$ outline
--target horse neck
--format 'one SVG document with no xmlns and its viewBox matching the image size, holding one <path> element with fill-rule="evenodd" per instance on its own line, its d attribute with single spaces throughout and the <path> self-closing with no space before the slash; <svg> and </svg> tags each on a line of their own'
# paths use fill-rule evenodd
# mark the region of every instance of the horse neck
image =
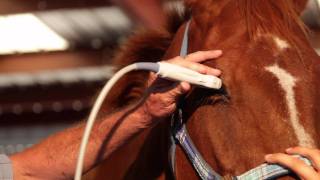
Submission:
<svg viewBox="0 0 320 180">
<path fill-rule="evenodd" d="M 219 15 L 211 18 L 211 26 L 199 26 L 200 19 L 192 19 L 190 30 L 190 52 L 208 49 L 221 49 L 225 52 L 222 58 L 206 64 L 217 67 L 223 70 L 222 78 L 227 88 L 227 92 L 215 92 L 197 89 L 188 97 L 186 106 L 185 113 L 190 134 L 199 150 L 212 167 L 223 173 L 238 174 L 259 164 L 263 163 L 263 156 L 268 153 L 280 152 L 291 146 L 299 145 L 299 141 L 290 124 L 288 102 L 279 83 L 277 78 L 264 68 L 279 62 L 284 69 L 299 79 L 303 79 L 302 84 L 311 89 L 316 89 L 314 85 L 304 82 L 314 82 L 313 75 L 310 70 L 315 56 L 305 37 L 300 25 L 293 17 L 289 19 L 292 23 L 290 37 L 297 36 L 294 42 L 301 50 L 312 54 L 303 57 L 308 68 L 304 69 L 294 47 L 282 54 L 278 53 L 279 49 L 273 41 L 277 36 L 289 43 L 290 39 L 286 39 L 286 35 L 273 29 L 266 31 L 259 38 L 257 30 L 254 38 L 249 36 L 250 29 L 248 27 L 247 20 L 243 13 L 235 4 L 229 3 L 223 9 Z M 305 121 L 303 125 L 315 140 L 318 136 L 312 124 L 316 118 L 311 115 L 320 110 L 307 105 L 314 103 L 313 97 L 314 93 L 308 92 L 300 85 L 295 90 L 299 95 L 297 101 L 299 106 L 301 119 Z M 278 16 L 273 18 L 272 24 L 281 20 Z M 237 164 L 241 162 L 241 167 Z"/>
</svg>

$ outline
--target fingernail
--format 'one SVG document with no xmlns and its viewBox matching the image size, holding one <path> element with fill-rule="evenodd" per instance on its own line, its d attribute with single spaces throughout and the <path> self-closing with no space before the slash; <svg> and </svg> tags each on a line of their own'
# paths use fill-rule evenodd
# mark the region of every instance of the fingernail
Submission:
<svg viewBox="0 0 320 180">
<path fill-rule="evenodd" d="M 265 154 L 265 159 L 266 161 L 270 161 L 272 157 L 272 154 L 267 154 L 266 156 Z"/>
<path fill-rule="evenodd" d="M 291 148 L 288 148 L 284 151 L 289 152 L 290 152 L 294 149 L 290 147 Z"/>
<path fill-rule="evenodd" d="M 186 82 L 181 82 L 181 85 L 183 89 L 183 93 L 184 93 L 188 92 L 191 88 L 190 84 Z"/>
<path fill-rule="evenodd" d="M 222 50 L 213 50 L 212 52 L 216 53 L 217 54 L 222 54 Z"/>
<path fill-rule="evenodd" d="M 219 75 L 223 72 L 221 70 L 217 69 L 211 69 L 211 72 L 210 73 L 214 75 Z"/>
</svg>

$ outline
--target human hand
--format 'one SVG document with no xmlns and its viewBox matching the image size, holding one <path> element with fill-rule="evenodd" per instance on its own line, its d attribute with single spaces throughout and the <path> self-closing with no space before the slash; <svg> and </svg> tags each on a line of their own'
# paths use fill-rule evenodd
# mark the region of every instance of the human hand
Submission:
<svg viewBox="0 0 320 180">
<path fill-rule="evenodd" d="M 282 153 L 270 154 L 265 156 L 265 160 L 269 163 L 276 163 L 286 167 L 290 169 L 296 173 L 301 179 L 308 180 L 319 180 L 320 178 L 320 150 L 316 149 L 307 148 L 299 147 L 295 147 L 293 148 L 288 148 L 286 151 L 287 154 Z M 312 163 L 312 167 L 308 165 L 301 160 L 291 155 L 300 155 L 305 157 L 309 159 Z"/>
<path fill-rule="evenodd" d="M 149 91 L 149 95 L 146 100 L 143 106 L 145 113 L 149 114 L 151 118 L 151 124 L 155 124 L 158 120 L 168 116 L 174 112 L 176 108 L 176 104 L 180 96 L 184 94 L 189 91 L 191 87 L 189 83 L 185 82 L 175 82 L 164 79 L 158 77 L 152 72 L 148 81 Z M 221 71 L 217 69 L 211 68 L 202 64 L 201 63 L 207 60 L 217 58 L 222 55 L 222 50 L 215 50 L 213 51 L 200 51 L 190 54 L 184 58 L 179 56 L 166 61 L 166 62 L 185 67 L 203 74 L 218 76 L 221 74 Z"/>
</svg>

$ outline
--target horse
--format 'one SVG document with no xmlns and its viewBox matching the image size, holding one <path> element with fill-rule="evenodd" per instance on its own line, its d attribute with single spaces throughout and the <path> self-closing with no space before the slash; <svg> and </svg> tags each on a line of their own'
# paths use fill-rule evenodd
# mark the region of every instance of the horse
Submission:
<svg viewBox="0 0 320 180">
<path fill-rule="evenodd" d="M 222 49 L 224 53 L 222 57 L 217 60 L 209 60 L 205 64 L 222 70 L 223 89 L 219 90 L 211 90 L 194 87 L 184 98 L 181 109 L 190 136 L 198 150 L 209 166 L 223 177 L 229 177 L 241 174 L 263 163 L 265 154 L 283 152 L 287 147 L 300 146 L 319 148 L 320 144 L 320 105 L 317 101 L 320 97 L 320 59 L 307 40 L 307 30 L 299 17 L 307 0 L 185 0 L 187 12 L 179 16 L 175 14 L 169 17 L 169 26 L 164 30 L 156 32 L 146 32 L 133 36 L 124 47 L 122 51 L 115 59 L 115 63 L 119 68 L 138 61 L 158 61 L 178 56 L 181 48 L 188 21 L 188 52 L 213 49 Z M 170 118 L 159 123 L 156 127 L 147 130 L 138 136 L 130 143 L 117 152 L 97 170 L 91 172 L 91 179 L 198 179 L 199 177 L 181 146 L 177 147 L 173 173 L 168 162 L 169 146 Z M 118 84 L 112 94 L 106 100 L 103 109 L 107 114 L 142 98 L 146 88 L 147 72 L 134 72 L 123 78 Z M 288 175 L 282 179 L 293 179 L 295 175 Z"/>
</svg>

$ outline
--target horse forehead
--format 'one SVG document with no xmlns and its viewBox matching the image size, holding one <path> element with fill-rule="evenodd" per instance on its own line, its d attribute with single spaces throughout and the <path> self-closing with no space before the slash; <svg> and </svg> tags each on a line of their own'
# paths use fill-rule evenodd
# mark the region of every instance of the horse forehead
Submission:
<svg viewBox="0 0 320 180">
<path fill-rule="evenodd" d="M 296 97 L 297 95 L 295 91 L 295 86 L 297 86 L 297 83 L 299 79 L 293 75 L 288 71 L 277 64 L 276 64 L 269 66 L 265 67 L 265 70 L 273 74 L 278 80 L 278 82 L 280 86 L 285 93 L 284 100 L 285 98 L 286 102 L 288 111 L 289 118 L 288 116 L 289 121 L 298 140 L 300 146 L 309 147 L 315 147 L 315 143 L 314 140 L 305 128 L 301 122 L 299 109 L 297 104 L 296 101 Z"/>
<path fill-rule="evenodd" d="M 274 43 L 276 46 L 278 50 L 284 50 L 290 48 L 290 46 L 289 42 L 284 39 L 283 39 L 279 37 L 280 36 L 272 35 L 272 37 L 271 37 L 274 42 Z"/>
<path fill-rule="evenodd" d="M 297 81 L 297 78 L 289 73 L 287 70 L 282 68 L 277 65 L 279 64 L 275 64 L 270 66 L 265 67 L 265 71 L 266 70 L 271 73 L 276 77 L 277 77 L 280 85 L 283 89 L 289 89 L 295 86 Z"/>
<path fill-rule="evenodd" d="M 278 55 L 285 52 L 285 50 L 292 48 L 290 41 L 283 37 L 281 37 L 275 34 L 269 33 L 258 33 L 257 38 L 255 41 L 260 42 L 266 42 L 270 45 L 269 46 L 271 45 L 273 50 L 275 50 L 274 55 Z"/>
</svg>

